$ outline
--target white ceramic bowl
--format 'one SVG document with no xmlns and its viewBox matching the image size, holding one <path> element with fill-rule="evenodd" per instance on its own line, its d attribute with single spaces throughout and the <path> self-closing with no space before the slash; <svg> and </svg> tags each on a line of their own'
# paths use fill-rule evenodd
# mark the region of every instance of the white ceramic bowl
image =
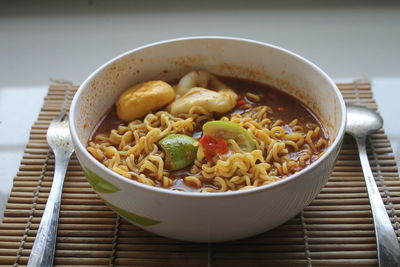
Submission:
<svg viewBox="0 0 400 267">
<path fill-rule="evenodd" d="M 72 103 L 70 126 L 76 154 L 93 188 L 109 207 L 134 224 L 148 231 L 170 238 L 188 241 L 203 242 L 218 242 L 243 238 L 258 234 L 280 225 L 300 212 L 314 199 L 327 181 L 339 152 L 345 129 L 346 114 L 344 101 L 337 87 L 327 75 L 311 62 L 287 50 L 265 43 L 237 38 L 219 37 L 190 37 L 159 42 L 132 50 L 113 59 L 99 68 L 86 79 L 77 92 Z M 296 97 L 308 105 L 321 119 L 329 134 L 331 144 L 324 155 L 312 165 L 286 179 L 264 186 L 249 190 L 232 192 L 206 194 L 202 193 L 181 192 L 149 186 L 127 179 L 111 171 L 94 159 L 85 148 L 90 135 L 100 118 L 110 109 L 121 92 L 136 83 L 154 79 L 172 80 L 180 77 L 192 70 L 205 70 L 219 75 L 237 77 L 252 80 L 271 85 Z"/>
</svg>

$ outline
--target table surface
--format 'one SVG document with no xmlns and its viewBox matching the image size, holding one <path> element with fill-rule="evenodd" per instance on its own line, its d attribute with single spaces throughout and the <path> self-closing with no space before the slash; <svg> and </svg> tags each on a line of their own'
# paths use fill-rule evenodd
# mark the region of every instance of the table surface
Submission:
<svg viewBox="0 0 400 267">
<path fill-rule="evenodd" d="M 350 3 L 333 1 L 326 3 L 319 1 L 290 1 L 283 4 L 272 1 L 261 2 L 226 0 L 216 2 L 208 1 L 92 1 L 66 1 L 59 3 L 48 1 L 32 1 L 21 6 L 17 3 L 2 4 L 0 12 L 0 198 L 0 220 L 28 138 L 30 128 L 37 117 L 49 84 L 56 80 L 67 80 L 79 85 L 96 68 L 117 55 L 136 47 L 156 41 L 186 36 L 205 35 L 217 35 L 241 37 L 267 42 L 286 48 L 307 58 L 318 65 L 337 82 L 361 78 L 371 80 L 375 99 L 385 122 L 384 128 L 392 144 L 397 163 L 400 164 L 400 131 L 395 114 L 400 114 L 398 100 L 400 96 L 400 5 L 393 1 L 354 1 Z"/>
</svg>

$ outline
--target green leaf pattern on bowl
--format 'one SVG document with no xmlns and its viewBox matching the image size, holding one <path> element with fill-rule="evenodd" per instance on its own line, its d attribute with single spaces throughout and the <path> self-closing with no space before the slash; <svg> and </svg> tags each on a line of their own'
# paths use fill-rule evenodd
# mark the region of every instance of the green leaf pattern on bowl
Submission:
<svg viewBox="0 0 400 267">
<path fill-rule="evenodd" d="M 142 216 L 141 216 L 125 210 L 114 205 L 104 200 L 105 204 L 118 213 L 123 216 L 134 222 L 143 226 L 150 226 L 155 225 L 160 223 L 160 221 L 159 221 Z"/>
<path fill-rule="evenodd" d="M 99 192 L 100 193 L 114 193 L 120 191 L 120 189 L 95 173 L 89 169 L 84 166 L 82 166 L 82 168 L 89 182 L 95 191 Z"/>
</svg>

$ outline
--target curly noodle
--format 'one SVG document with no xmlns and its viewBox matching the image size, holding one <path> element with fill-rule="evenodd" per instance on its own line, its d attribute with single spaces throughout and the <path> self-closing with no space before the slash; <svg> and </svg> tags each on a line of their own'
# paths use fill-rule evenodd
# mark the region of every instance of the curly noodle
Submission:
<svg viewBox="0 0 400 267">
<path fill-rule="evenodd" d="M 256 141 L 256 150 L 249 152 L 243 151 L 239 145 L 232 139 L 227 140 L 229 152 L 223 155 L 217 155 L 215 161 L 207 161 L 201 146 L 198 148 L 196 160 L 183 176 L 176 177 L 165 169 L 166 154 L 158 147 L 157 142 L 165 136 L 172 133 L 179 133 L 192 136 L 195 130 L 200 128 L 205 121 L 213 120 L 214 116 L 201 107 L 193 106 L 187 114 L 173 115 L 165 111 L 149 114 L 142 120 L 136 120 L 111 130 L 108 135 L 98 134 L 88 145 L 87 150 L 100 162 L 117 173 L 125 177 L 151 186 L 174 187 L 175 179 L 181 179 L 185 185 L 195 190 L 203 192 L 220 192 L 249 189 L 274 182 L 289 176 L 299 171 L 317 159 L 328 145 L 319 126 L 313 123 L 301 124 L 298 119 L 293 120 L 286 124 L 282 119 L 273 120 L 268 116 L 271 108 L 267 106 L 254 106 L 249 104 L 243 108 L 244 112 L 240 114 L 236 113 L 224 116 L 221 120 L 233 122 L 239 124 L 250 132 Z M 259 96 L 249 93 L 246 96 L 253 101 L 259 101 Z"/>
</svg>

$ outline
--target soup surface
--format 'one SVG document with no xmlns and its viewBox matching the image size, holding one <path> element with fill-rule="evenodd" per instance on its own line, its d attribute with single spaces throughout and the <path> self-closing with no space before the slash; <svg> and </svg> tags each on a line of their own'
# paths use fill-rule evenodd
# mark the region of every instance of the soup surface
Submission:
<svg viewBox="0 0 400 267">
<path fill-rule="evenodd" d="M 203 72 L 191 72 L 175 83 L 171 83 L 174 96 L 172 101 L 165 104 L 160 100 L 161 107 L 151 107 L 159 95 L 137 99 L 138 95 L 150 93 L 151 84 L 135 87 L 128 96 L 123 94 L 112 109 L 99 122 L 88 143 L 87 149 L 96 159 L 109 168 L 125 177 L 145 184 L 177 190 L 199 192 L 220 192 L 249 189 L 271 183 L 285 178 L 301 170 L 314 162 L 322 155 L 329 144 L 328 136 L 318 119 L 304 104 L 287 94 L 266 85 L 247 80 L 225 77 L 219 77 Z M 125 105 L 127 110 L 122 110 L 126 100 L 134 97 L 138 102 L 146 104 L 143 109 L 152 108 L 152 111 L 136 118 L 127 116 L 131 109 L 140 109 L 139 104 Z"/>
</svg>

